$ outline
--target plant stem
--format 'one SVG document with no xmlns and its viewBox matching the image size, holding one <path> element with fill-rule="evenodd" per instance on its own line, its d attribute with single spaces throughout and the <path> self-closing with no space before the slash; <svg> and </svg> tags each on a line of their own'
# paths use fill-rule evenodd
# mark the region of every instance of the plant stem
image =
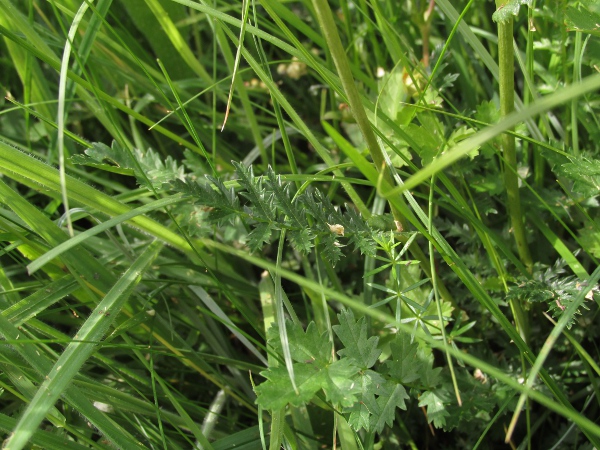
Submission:
<svg viewBox="0 0 600 450">
<path fill-rule="evenodd" d="M 531 272 L 533 264 L 526 238 L 519 194 L 515 137 L 506 133 L 501 136 L 501 142 L 505 163 L 504 177 L 507 194 L 507 205 L 512 228 L 520 259 Z M 499 68 L 499 76 L 500 82 L 499 86 L 501 118 L 505 117 L 514 111 L 514 61 L 513 38 L 513 22 L 512 18 L 506 22 L 498 24 Z M 502 2 L 497 0 L 497 4 Z"/>
<path fill-rule="evenodd" d="M 384 155 L 373 131 L 369 120 L 366 114 L 347 59 L 331 10 L 326 0 L 312 0 L 324 36 L 326 40 L 352 112 L 367 144 L 368 149 L 380 177 L 390 186 L 395 185 L 385 161 Z M 410 249 L 412 255 L 420 261 L 420 266 L 427 275 L 431 277 L 428 259 L 415 242 Z M 407 229 L 409 223 L 403 215 L 390 202 L 389 205 L 397 227 L 401 231 Z M 453 302 L 452 297 L 444 285 L 440 282 L 439 291 L 445 300 Z M 398 199 L 403 202 L 401 195 Z"/>
<path fill-rule="evenodd" d="M 504 158 L 504 177 L 507 195 L 507 207 L 518 252 L 520 259 L 527 268 L 528 272 L 532 272 L 533 264 L 526 237 L 520 201 L 515 137 L 505 132 L 501 137 L 501 145 Z M 512 16 L 508 21 L 498 23 L 499 92 L 501 119 L 514 112 L 514 60 L 513 37 L 513 21 Z M 524 341 L 528 342 L 529 330 L 527 316 L 518 301 L 511 301 L 510 305 L 518 331 Z M 497 7 L 501 6 L 502 0 L 496 0 Z"/>
</svg>

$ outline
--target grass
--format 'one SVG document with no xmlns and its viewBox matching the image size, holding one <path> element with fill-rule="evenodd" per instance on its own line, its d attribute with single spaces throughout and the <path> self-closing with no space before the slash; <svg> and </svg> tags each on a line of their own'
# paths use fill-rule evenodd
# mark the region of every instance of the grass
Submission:
<svg viewBox="0 0 600 450">
<path fill-rule="evenodd" d="M 555 8 L 535 1 L 347 1 L 99 0 L 95 2 L 68 0 L 0 0 L 0 81 L 5 97 L 0 104 L 0 335 L 0 425 L 6 448 L 316 449 L 437 448 L 590 448 L 600 447 L 597 328 L 600 231 L 597 208 L 600 185 L 598 102 L 598 7 L 592 2 L 558 2 Z"/>
</svg>

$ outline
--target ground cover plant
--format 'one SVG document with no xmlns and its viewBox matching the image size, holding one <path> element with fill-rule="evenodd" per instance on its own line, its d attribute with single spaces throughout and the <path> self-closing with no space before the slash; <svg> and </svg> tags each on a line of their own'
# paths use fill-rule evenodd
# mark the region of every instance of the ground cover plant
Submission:
<svg viewBox="0 0 600 450">
<path fill-rule="evenodd" d="M 0 431 L 5 448 L 318 449 L 452 448 L 589 449 L 600 447 L 598 292 L 600 245 L 599 25 L 600 9 L 593 0 L 546 2 L 537 1 L 247 0 L 0 0 L 1 67 L 0 136 Z"/>
</svg>

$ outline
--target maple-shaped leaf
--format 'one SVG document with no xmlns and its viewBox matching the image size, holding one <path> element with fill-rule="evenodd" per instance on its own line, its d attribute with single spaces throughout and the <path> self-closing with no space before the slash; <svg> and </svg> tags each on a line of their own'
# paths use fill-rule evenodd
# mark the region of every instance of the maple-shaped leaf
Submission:
<svg viewBox="0 0 600 450">
<path fill-rule="evenodd" d="M 272 367 L 268 370 L 260 373 L 268 380 L 255 387 L 255 391 L 257 395 L 257 403 L 266 410 L 275 410 L 280 409 L 289 404 L 296 406 L 302 406 L 311 400 L 315 393 L 322 389 L 325 383 L 325 371 L 320 369 L 313 364 L 302 364 L 298 363 L 293 365 L 295 382 L 298 391 L 295 390 L 291 382 L 286 366 Z"/>
<path fill-rule="evenodd" d="M 420 357 L 424 359 L 424 363 L 421 367 L 419 371 L 419 384 L 429 389 L 439 385 L 442 381 L 441 376 L 442 367 L 433 368 L 433 355 L 428 355 L 430 356 L 426 359 L 422 356 Z M 423 352 L 420 348 L 418 354 Z"/>
<path fill-rule="evenodd" d="M 248 246 L 251 252 L 254 252 L 262 248 L 264 244 L 269 244 L 272 232 L 272 228 L 270 224 L 266 223 L 260 223 L 248 234 Z"/>
<path fill-rule="evenodd" d="M 427 407 L 427 418 L 429 423 L 433 423 L 436 428 L 441 428 L 445 426 L 446 422 L 446 418 L 450 415 L 446 409 L 445 405 L 449 400 L 449 393 L 444 389 L 435 389 L 433 390 L 425 391 L 419 398 L 419 407 Z"/>
<path fill-rule="evenodd" d="M 92 147 L 85 150 L 85 155 L 74 155 L 70 158 L 73 163 L 79 165 L 85 165 L 98 168 L 107 171 L 127 175 L 133 175 L 134 171 L 135 163 L 130 152 L 124 149 L 114 140 L 110 148 L 106 144 L 99 142 L 92 143 Z"/>
<path fill-rule="evenodd" d="M 367 326 L 364 316 L 356 322 L 352 310 L 344 310 L 337 316 L 340 324 L 332 327 L 344 346 L 345 347 L 337 352 L 342 357 L 346 356 L 355 360 L 362 369 L 372 368 L 382 351 L 377 348 L 378 338 L 374 336 L 367 338 Z"/>
<path fill-rule="evenodd" d="M 379 405 L 377 404 L 375 394 L 377 387 L 385 383 L 385 379 L 377 372 L 371 370 L 367 370 L 360 373 L 355 381 L 356 385 L 360 387 L 360 392 L 356 396 L 358 401 L 351 406 L 344 409 L 344 413 L 349 413 L 348 422 L 356 431 L 363 429 L 370 432 L 370 423 L 371 411 L 379 412 Z"/>
<path fill-rule="evenodd" d="M 324 384 L 323 388 L 325 392 L 327 399 L 333 403 L 346 407 L 353 405 L 357 402 L 357 396 L 360 392 L 360 387 L 354 380 L 355 375 L 359 372 L 359 367 L 355 365 L 354 361 L 348 358 L 344 358 L 333 362 L 327 366 L 324 375 Z"/>
<path fill-rule="evenodd" d="M 379 385 L 376 391 L 378 396 L 376 400 L 378 407 L 377 413 L 373 412 L 370 421 L 371 430 L 381 433 L 385 425 L 392 426 L 395 418 L 395 410 L 398 408 L 406 410 L 405 399 L 409 398 L 404 387 L 400 384 L 389 381 L 384 383 Z"/>
<path fill-rule="evenodd" d="M 467 373 L 458 371 L 457 375 L 458 387 L 462 401 L 462 406 L 454 401 L 453 388 L 450 383 L 444 384 L 444 388 L 447 391 L 450 402 L 445 404 L 445 408 L 449 415 L 445 418 L 446 422 L 443 428 L 446 432 L 462 426 L 466 424 L 477 425 L 490 422 L 491 414 L 496 405 L 495 394 L 498 392 L 492 389 L 491 383 L 483 383 Z"/>
<path fill-rule="evenodd" d="M 411 336 L 407 333 L 398 333 L 393 341 L 390 345 L 392 356 L 391 360 L 385 362 L 389 375 L 395 380 L 404 384 L 412 382 L 416 380 L 420 377 L 420 372 L 425 362 L 419 357 L 418 352 L 419 346 L 415 341 L 411 342 Z"/>
<path fill-rule="evenodd" d="M 443 144 L 441 137 L 434 132 L 430 132 L 427 128 L 412 123 L 402 128 L 405 133 L 418 145 L 418 149 L 415 150 L 421 159 L 422 166 L 424 166 L 431 163 L 438 154 Z"/>
<path fill-rule="evenodd" d="M 599 218 L 595 218 L 593 221 L 584 223 L 584 227 L 579 230 L 580 242 L 581 246 L 586 250 L 586 252 L 598 258 L 600 257 L 600 232 L 596 230 L 600 230 L 600 222 Z"/>
<path fill-rule="evenodd" d="M 506 2 L 499 6 L 497 10 L 493 13 L 492 18 L 494 22 L 503 23 L 508 21 L 514 17 L 512 16 L 517 16 L 522 5 L 526 5 L 531 7 L 533 0 L 507 0 Z"/>
<path fill-rule="evenodd" d="M 600 33 L 598 25 L 600 22 L 600 9 L 597 0 L 592 0 L 585 2 L 577 2 L 578 4 L 568 6 L 565 11 L 565 23 L 569 31 L 574 30 L 581 32 L 585 32 L 596 36 L 600 36 Z"/>
<path fill-rule="evenodd" d="M 301 325 L 295 323 L 290 320 L 286 320 L 286 329 L 291 356 L 293 360 L 303 364 L 313 365 L 320 369 L 326 368 L 332 358 L 332 343 L 330 342 L 326 332 L 319 334 L 315 323 L 311 321 L 305 332 Z M 279 327 L 274 323 L 267 332 L 267 336 L 268 344 L 280 353 L 282 352 L 281 343 L 281 339 L 279 333 Z"/>
</svg>

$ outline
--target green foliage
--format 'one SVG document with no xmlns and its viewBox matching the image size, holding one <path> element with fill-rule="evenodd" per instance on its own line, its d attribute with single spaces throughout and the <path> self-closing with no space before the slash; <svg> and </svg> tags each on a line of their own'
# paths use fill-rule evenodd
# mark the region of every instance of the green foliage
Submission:
<svg viewBox="0 0 600 450">
<path fill-rule="evenodd" d="M 573 276 L 565 275 L 564 261 L 557 261 L 554 266 L 546 268 L 545 270 L 538 270 L 534 275 L 534 279 L 528 280 L 524 280 L 518 285 L 511 287 L 507 297 L 526 301 L 532 303 L 544 303 L 548 308 L 548 310 L 554 318 L 560 318 L 571 303 L 575 300 L 577 296 L 587 285 Z M 567 326 L 570 330 L 578 318 L 574 315 L 568 319 Z M 577 309 L 576 314 L 581 316 L 581 310 Z M 589 309 L 584 303 L 582 308 Z"/>
<path fill-rule="evenodd" d="M 165 0 L 28 1 L 0 0 L 0 84 L 5 94 L 0 100 L 0 432 L 7 448 L 206 448 L 452 448 L 600 448 L 597 398 L 599 380 L 597 267 L 600 254 L 600 196 L 599 6 L 595 0 L 564 2 L 498 1 L 492 17 L 489 2 L 458 0 L 254 2 Z M 561 334 L 544 313 L 560 318 L 584 290 L 591 291 Z M 515 79 L 515 115 L 501 116 L 498 90 Z M 529 398 L 511 436 L 505 436 L 520 393 Z M 497 23 L 514 18 L 514 33 L 496 41 Z M 514 237 L 520 227 L 518 244 L 530 247 L 532 265 L 521 259 Z M 516 215 L 508 198 L 521 198 L 523 210 Z M 517 57 L 495 58 L 514 43 Z M 515 142 L 514 153 L 502 150 L 509 136 Z"/>
<path fill-rule="evenodd" d="M 257 403 L 267 409 L 278 409 L 287 405 L 302 406 L 322 391 L 326 399 L 341 408 L 351 427 L 357 431 L 362 430 L 382 433 L 386 425 L 391 427 L 394 423 L 397 409 L 407 410 L 407 401 L 413 401 L 426 410 L 428 421 L 437 428 L 449 430 L 462 425 L 484 411 L 490 411 L 494 404 L 488 389 L 482 388 L 470 377 L 466 377 L 474 399 L 465 408 L 472 410 L 457 414 L 461 409 L 453 398 L 452 387 L 447 374 L 442 374 L 442 369 L 433 367 L 433 355 L 430 349 L 418 345 L 409 334 L 398 332 L 389 345 L 391 352 L 383 362 L 379 337 L 367 335 L 367 326 L 365 316 L 356 320 L 351 310 L 343 310 L 337 315 L 339 324 L 332 327 L 341 344 L 337 353 L 341 359 L 332 359 L 332 343 L 326 333 L 319 334 L 313 321 L 305 330 L 291 321 L 286 322 L 296 384 L 298 391 L 294 389 L 285 366 L 275 366 L 261 373 L 267 380 L 256 387 Z M 268 345 L 279 354 L 282 350 L 278 327 L 274 325 L 268 332 Z M 474 397 L 483 396 L 489 400 L 479 399 L 478 406 Z M 448 420 L 455 413 L 461 417 Z"/>
<path fill-rule="evenodd" d="M 144 152 L 138 149 L 130 151 L 121 147 L 116 140 L 112 142 L 111 148 L 100 142 L 93 143 L 91 148 L 85 150 L 85 155 L 72 155 L 71 160 L 74 164 L 90 166 L 111 172 L 126 175 L 135 174 L 139 184 L 150 189 L 161 189 L 163 185 L 175 179 L 182 179 L 184 175 L 184 168 L 177 163 L 170 155 L 164 161 L 158 153 L 151 149 Z"/>
<path fill-rule="evenodd" d="M 513 16 L 517 16 L 522 5 L 526 5 L 530 7 L 533 3 L 533 0 L 507 0 L 502 2 L 501 2 L 496 11 L 492 16 L 492 19 L 496 22 L 506 22 L 512 18 Z"/>
</svg>

